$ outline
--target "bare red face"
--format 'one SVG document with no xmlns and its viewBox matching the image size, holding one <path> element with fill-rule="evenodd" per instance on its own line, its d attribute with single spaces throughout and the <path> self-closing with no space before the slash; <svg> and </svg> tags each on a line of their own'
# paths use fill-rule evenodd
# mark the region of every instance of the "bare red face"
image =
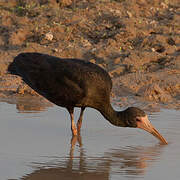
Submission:
<svg viewBox="0 0 180 180">
<path fill-rule="evenodd" d="M 168 143 L 163 137 L 153 126 L 148 119 L 148 117 L 146 116 L 144 117 L 137 117 L 137 127 L 146 131 L 150 133 L 157 138 L 164 144 L 168 144 Z"/>
</svg>

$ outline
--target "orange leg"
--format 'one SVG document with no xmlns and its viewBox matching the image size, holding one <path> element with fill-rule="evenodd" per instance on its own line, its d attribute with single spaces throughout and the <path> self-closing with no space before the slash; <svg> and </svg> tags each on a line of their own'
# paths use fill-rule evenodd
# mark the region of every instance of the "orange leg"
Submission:
<svg viewBox="0 0 180 180">
<path fill-rule="evenodd" d="M 82 107 L 81 110 L 80 115 L 78 120 L 77 125 L 78 134 L 80 134 L 80 131 L 82 124 L 83 113 L 85 109 L 85 107 Z"/>
<path fill-rule="evenodd" d="M 80 135 L 78 136 L 72 136 L 71 143 L 70 156 L 71 159 L 73 159 L 74 155 L 74 151 L 76 143 L 78 142 L 80 149 L 82 146 L 82 140 Z"/>
<path fill-rule="evenodd" d="M 71 127 L 72 135 L 75 136 L 77 135 L 77 130 L 74 120 L 74 112 L 73 114 L 74 108 L 69 108 L 68 110 L 70 114 L 71 122 Z"/>
</svg>

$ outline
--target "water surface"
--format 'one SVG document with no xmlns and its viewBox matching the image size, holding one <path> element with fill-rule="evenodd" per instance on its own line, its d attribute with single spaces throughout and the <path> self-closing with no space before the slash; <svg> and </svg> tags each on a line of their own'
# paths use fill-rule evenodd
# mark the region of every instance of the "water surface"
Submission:
<svg viewBox="0 0 180 180">
<path fill-rule="evenodd" d="M 101 114 L 95 110 L 87 108 L 84 116 L 82 129 L 80 138 L 75 139 L 71 139 L 70 120 L 69 115 L 65 109 L 55 106 L 40 111 L 41 108 L 36 109 L 26 106 L 24 110 L 17 105 L 1 102 L 0 105 L 0 160 L 0 180 L 13 179 L 30 179 L 34 180 L 45 179 L 79 180 L 83 179 L 90 180 L 114 180 L 145 179 L 149 180 L 156 179 L 169 179 L 178 180 L 180 176 L 179 166 L 180 168 L 180 123 L 179 119 L 180 115 L 180 111 L 172 110 L 163 110 L 148 115 L 152 123 L 168 141 L 169 145 L 165 146 L 160 144 L 153 136 L 141 130 L 129 128 L 121 128 L 113 126 L 103 118 Z M 79 112 L 76 109 L 76 119 Z"/>
</svg>

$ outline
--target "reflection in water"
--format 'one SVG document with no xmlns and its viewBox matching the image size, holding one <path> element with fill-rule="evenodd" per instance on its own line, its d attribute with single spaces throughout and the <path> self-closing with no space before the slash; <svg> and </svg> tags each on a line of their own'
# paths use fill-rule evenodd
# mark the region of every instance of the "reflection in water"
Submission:
<svg viewBox="0 0 180 180">
<path fill-rule="evenodd" d="M 18 99 L 16 106 L 16 109 L 20 112 L 22 113 L 27 112 L 25 113 L 30 112 L 34 112 L 45 111 L 48 107 L 53 106 L 50 103 L 46 102 L 44 101 L 46 100 L 38 99 L 39 100 L 35 99 L 37 100 L 32 99 L 28 98 L 30 99 L 25 98 L 27 99 Z"/>
<path fill-rule="evenodd" d="M 64 158 L 58 157 L 48 157 L 51 159 L 56 159 L 52 161 L 47 163 L 31 163 L 36 170 L 32 173 L 21 178 L 25 180 L 31 179 L 29 180 L 50 179 L 60 179 L 67 180 L 71 179 L 78 180 L 84 179 L 89 180 L 109 180 L 111 174 L 118 174 L 126 176 L 139 177 L 143 176 L 147 167 L 149 167 L 151 163 L 153 163 L 161 153 L 162 145 L 156 145 L 152 147 L 140 147 L 142 146 L 135 147 L 131 147 L 131 146 L 120 149 L 113 149 L 108 152 L 104 152 L 104 156 L 96 157 L 87 157 L 84 149 L 82 143 L 81 136 L 73 137 L 71 141 L 71 146 L 69 156 Z M 79 146 L 79 156 L 74 157 L 74 150 L 77 143 Z"/>
<path fill-rule="evenodd" d="M 53 105 L 53 104 L 49 102 L 49 101 L 42 97 L 40 97 L 29 95 L 25 95 L 27 96 L 22 96 L 16 97 L 9 99 L 5 98 L 7 99 L 1 99 L 1 102 L 6 102 L 10 104 L 16 104 L 16 109 L 19 111 L 17 112 L 24 113 L 34 113 L 42 111 L 45 111 L 48 107 L 52 107 Z"/>
<path fill-rule="evenodd" d="M 146 171 L 146 168 L 149 167 L 152 162 L 156 160 L 159 155 L 160 157 L 161 152 L 162 151 L 160 151 L 163 146 L 159 144 L 152 147 L 141 147 L 143 146 L 135 147 L 127 147 L 123 149 L 115 149 L 110 152 L 107 156 L 112 158 L 111 159 L 112 163 L 111 164 L 112 167 L 116 167 L 118 173 L 126 174 L 128 176 L 132 175 L 134 178 L 134 175 L 138 176 L 139 175 L 144 175 Z M 115 172 L 116 174 L 116 169 Z"/>
</svg>

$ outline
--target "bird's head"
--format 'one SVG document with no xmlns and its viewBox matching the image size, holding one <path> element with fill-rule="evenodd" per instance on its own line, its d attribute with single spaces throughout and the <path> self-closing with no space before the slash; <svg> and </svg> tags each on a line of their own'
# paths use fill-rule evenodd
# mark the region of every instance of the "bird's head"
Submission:
<svg viewBox="0 0 180 180">
<path fill-rule="evenodd" d="M 168 144 L 167 142 L 162 136 L 155 128 L 148 119 L 148 117 L 146 113 L 142 110 L 138 108 L 134 107 L 130 107 L 126 109 L 123 114 L 124 118 L 123 118 L 125 122 L 124 122 L 126 127 L 130 127 L 139 128 L 144 130 L 150 133 L 157 138 L 164 144 Z"/>
</svg>

